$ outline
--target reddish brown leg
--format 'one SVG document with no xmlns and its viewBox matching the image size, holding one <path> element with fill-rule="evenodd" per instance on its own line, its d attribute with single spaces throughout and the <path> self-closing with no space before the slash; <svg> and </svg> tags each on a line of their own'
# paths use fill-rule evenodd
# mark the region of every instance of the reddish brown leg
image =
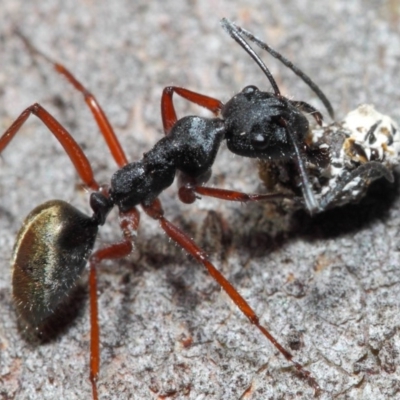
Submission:
<svg viewBox="0 0 400 400">
<path fill-rule="evenodd" d="M 50 114 L 39 104 L 35 103 L 23 111 L 17 119 L 3 135 L 0 139 L 0 154 L 4 149 L 15 136 L 21 127 L 31 114 L 35 115 L 42 121 L 61 144 L 69 157 L 80 177 L 87 187 L 93 190 L 98 190 L 100 185 L 95 181 L 92 169 L 88 160 L 81 148 L 66 129 Z"/>
<path fill-rule="evenodd" d="M 90 374 L 90 378 L 92 385 L 93 399 L 98 400 L 97 389 L 97 382 L 100 366 L 100 333 L 98 321 L 97 281 L 97 275 L 96 270 L 98 266 L 103 260 L 116 259 L 125 257 L 131 253 L 133 247 L 132 243 L 135 238 L 139 223 L 140 218 L 138 210 L 134 209 L 125 213 L 120 213 L 120 226 L 123 232 L 124 238 L 122 242 L 112 244 L 96 251 L 92 254 L 89 260 L 90 268 L 89 282 L 90 292 L 90 317 L 91 331 Z"/>
<path fill-rule="evenodd" d="M 287 198 L 289 197 L 288 195 L 276 193 L 262 194 L 249 194 L 242 192 L 235 191 L 217 188 L 213 188 L 205 186 L 196 186 L 192 187 L 188 186 L 183 186 L 179 188 L 178 195 L 180 200 L 186 204 L 190 204 L 194 202 L 197 198 L 196 193 L 205 196 L 212 197 L 224 200 L 231 201 L 245 202 L 264 201 L 268 201 Z"/>
<path fill-rule="evenodd" d="M 207 109 L 217 115 L 221 110 L 224 104 L 218 100 L 211 97 L 207 96 L 182 88 L 173 86 L 165 87 L 162 94 L 161 104 L 161 108 L 162 120 L 165 134 L 168 134 L 171 129 L 176 122 L 177 121 L 177 117 L 173 103 L 173 94 L 176 93 L 187 100 Z"/>
<path fill-rule="evenodd" d="M 73 75 L 68 69 L 61 64 L 57 63 L 34 47 L 26 37 L 19 32 L 17 32 L 26 45 L 32 53 L 39 55 L 52 64 L 56 71 L 65 77 L 84 97 L 85 101 L 90 109 L 114 159 L 119 167 L 122 167 L 129 163 L 124 152 L 109 121 L 94 95 L 87 90 Z"/>
<path fill-rule="evenodd" d="M 309 382 L 314 389 L 317 395 L 320 391 L 320 387 L 311 373 L 302 367 L 302 365 L 293 360 L 292 354 L 285 349 L 265 327 L 260 324 L 259 318 L 254 311 L 246 301 L 231 284 L 215 267 L 208 259 L 206 254 L 201 248 L 197 246 L 195 242 L 182 231 L 162 216 L 164 213 L 160 202 L 157 198 L 149 207 L 142 204 L 144 211 L 152 218 L 159 221 L 160 225 L 167 235 L 184 249 L 199 262 L 204 265 L 213 278 L 225 291 L 228 295 L 252 324 L 256 326 L 262 333 L 277 349 L 284 357 L 294 365 L 300 375 Z"/>
</svg>

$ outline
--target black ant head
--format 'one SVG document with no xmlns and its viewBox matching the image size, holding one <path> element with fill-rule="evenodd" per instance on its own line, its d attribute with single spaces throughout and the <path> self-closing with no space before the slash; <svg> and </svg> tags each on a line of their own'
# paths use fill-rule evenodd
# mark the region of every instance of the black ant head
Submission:
<svg viewBox="0 0 400 400">
<path fill-rule="evenodd" d="M 290 69 L 306 83 L 322 101 L 332 119 L 334 119 L 334 111 L 328 99 L 315 83 L 302 71 L 292 63 L 265 43 L 258 39 L 251 33 L 224 18 L 220 21 L 222 26 L 233 39 L 244 49 L 262 70 L 271 84 L 274 93 L 262 92 L 252 86 L 246 88 L 226 104 L 222 112 L 226 122 L 227 128 L 226 136 L 229 149 L 234 153 L 249 157 L 256 157 L 283 161 L 291 157 L 299 173 L 304 200 L 308 211 L 312 214 L 318 211 L 319 207 L 312 191 L 311 186 L 305 166 L 304 156 L 302 152 L 302 143 L 309 129 L 307 118 L 301 111 L 301 107 L 306 111 L 311 111 L 318 123 L 322 124 L 322 115 L 307 103 L 290 101 L 282 96 L 274 78 L 269 70 L 260 58 L 249 45 L 244 38 L 245 37 L 277 59 Z"/>
<path fill-rule="evenodd" d="M 247 86 L 238 94 L 231 99 L 222 109 L 222 115 L 225 120 L 226 128 L 226 137 L 228 148 L 234 153 L 242 156 L 274 160 L 275 159 L 283 160 L 293 157 L 293 148 L 292 141 L 288 134 L 288 126 L 294 133 L 298 142 L 302 142 L 309 129 L 309 124 L 305 115 L 288 100 L 282 96 L 269 92 L 263 92 L 254 86 Z"/>
</svg>

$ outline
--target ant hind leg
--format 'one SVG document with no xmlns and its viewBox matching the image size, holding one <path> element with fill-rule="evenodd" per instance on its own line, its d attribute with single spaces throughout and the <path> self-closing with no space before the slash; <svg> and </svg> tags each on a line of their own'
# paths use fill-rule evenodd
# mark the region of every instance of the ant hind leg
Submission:
<svg viewBox="0 0 400 400">
<path fill-rule="evenodd" d="M 186 234 L 164 217 L 164 211 L 160 202 L 157 198 L 151 205 L 146 205 L 142 204 L 144 211 L 153 219 L 157 220 L 162 228 L 170 238 L 185 250 L 205 267 L 214 280 L 218 283 L 240 310 L 248 319 L 250 323 L 257 327 L 262 333 L 288 361 L 292 363 L 302 378 L 306 379 L 318 395 L 321 390 L 315 379 L 310 372 L 303 368 L 301 364 L 293 360 L 293 355 L 285 349 L 265 327 L 260 324 L 259 317 L 246 301 L 233 286 L 216 268 L 210 261 L 204 251 Z"/>
<path fill-rule="evenodd" d="M 87 105 L 92 113 L 99 128 L 115 161 L 120 168 L 128 164 L 128 160 L 110 123 L 102 108 L 93 94 L 86 89 L 65 66 L 53 60 L 35 47 L 20 31 L 16 31 L 16 33 L 22 40 L 32 54 L 37 55 L 43 58 L 52 65 L 55 70 L 66 78 L 72 86 L 82 94 Z"/>
<path fill-rule="evenodd" d="M 133 244 L 139 225 L 140 217 L 139 212 L 135 207 L 131 210 L 124 213 L 120 212 L 120 225 L 124 238 L 121 242 L 111 244 L 94 252 L 89 259 L 89 282 L 90 304 L 90 324 L 91 328 L 90 341 L 90 380 L 92 384 L 93 400 L 98 400 L 97 385 L 97 381 L 100 368 L 100 331 L 98 319 L 98 305 L 97 282 L 97 268 L 103 260 L 107 260 L 123 258 L 129 255 L 133 248 Z"/>
</svg>

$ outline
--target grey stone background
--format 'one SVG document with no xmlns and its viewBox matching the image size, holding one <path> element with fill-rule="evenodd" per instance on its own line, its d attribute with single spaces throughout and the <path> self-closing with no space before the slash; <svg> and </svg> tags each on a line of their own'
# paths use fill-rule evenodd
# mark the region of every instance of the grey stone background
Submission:
<svg viewBox="0 0 400 400">
<path fill-rule="evenodd" d="M 17 26 L 44 52 L 64 64 L 99 98 L 131 160 L 136 160 L 162 136 L 159 105 L 162 88 L 173 83 L 225 100 L 250 83 L 268 89 L 268 82 L 248 56 L 220 29 L 219 19 L 226 16 L 264 39 L 304 69 L 330 97 L 339 119 L 362 102 L 368 102 L 400 122 L 399 100 L 400 30 L 400 9 L 397 0 L 340 1 L 318 2 L 310 0 L 254 1 L 96 1 L 67 2 L 46 0 L 31 2 L 3 0 L 0 7 L 0 131 L 4 131 L 25 107 L 39 101 L 70 130 L 89 156 L 99 181 L 107 182 L 116 167 L 82 98 L 42 60 L 33 60 L 13 30 Z M 398 237 L 400 214 L 397 187 L 377 186 L 363 203 L 327 213 L 312 219 L 301 213 L 292 218 L 284 232 L 277 232 L 267 205 L 242 205 L 204 199 L 190 206 L 177 202 L 175 184 L 161 196 L 168 217 L 179 225 L 207 249 L 216 265 L 259 313 L 261 320 L 314 376 L 323 390 L 322 399 L 377 399 L 400 398 L 400 336 L 399 332 L 400 274 Z M 103 264 L 99 274 L 99 292 L 102 353 L 99 389 L 100 399 L 312 399 L 314 390 L 294 373 L 292 366 L 244 318 L 201 267 L 167 239 L 154 222 L 143 216 L 136 251 L 128 260 Z M 24 339 L 19 331 L 11 299 L 9 260 L 14 238 L 25 216 L 34 206 L 52 198 L 61 198 L 88 212 L 87 197 L 66 155 L 40 122 L 32 116 L 0 159 L 0 399 L 74 399 L 91 398 L 89 379 L 89 318 L 85 275 L 71 304 L 71 314 L 54 322 L 52 340 L 37 346 Z M 222 147 L 215 165 L 212 185 L 255 192 L 261 189 L 254 162 L 232 155 Z M 318 100 L 299 79 L 265 54 L 265 58 L 283 92 L 290 97 L 305 100 L 322 109 Z M 120 238 L 115 212 L 99 235 L 98 245 Z M 178 100 L 179 115 L 205 112 Z"/>
</svg>

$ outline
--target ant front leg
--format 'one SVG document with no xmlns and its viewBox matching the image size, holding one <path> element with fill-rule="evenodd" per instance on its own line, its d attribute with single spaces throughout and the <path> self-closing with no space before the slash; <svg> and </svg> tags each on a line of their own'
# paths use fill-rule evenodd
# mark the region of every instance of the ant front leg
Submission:
<svg viewBox="0 0 400 400">
<path fill-rule="evenodd" d="M 261 332 L 287 360 L 293 364 L 301 376 L 308 381 L 315 391 L 316 396 L 321 390 L 315 379 L 310 372 L 303 368 L 301 364 L 293 360 L 293 355 L 284 348 L 277 340 L 264 326 L 260 324 L 259 318 L 255 312 L 246 301 L 233 286 L 216 268 L 211 262 L 203 250 L 186 234 L 164 217 L 164 211 L 158 198 L 150 205 L 146 205 L 142 204 L 144 211 L 152 218 L 158 221 L 162 229 L 166 232 L 168 236 L 204 266 L 212 277 L 221 287 L 227 294 L 240 310 L 248 319 L 250 323 L 257 327 Z"/>
<path fill-rule="evenodd" d="M 98 320 L 98 307 L 97 284 L 97 267 L 103 260 L 107 260 L 123 258 L 127 256 L 131 253 L 133 247 L 132 243 L 136 237 L 140 219 L 139 211 L 135 208 L 125 213 L 120 212 L 120 225 L 124 238 L 121 242 L 112 244 L 94 252 L 89 259 L 90 270 L 89 275 L 90 297 L 90 323 L 91 327 L 90 366 L 90 380 L 92 385 L 93 399 L 98 400 L 97 387 L 97 381 L 100 368 L 100 332 Z"/>
<path fill-rule="evenodd" d="M 241 202 L 243 203 L 261 201 L 271 201 L 293 197 L 285 194 L 275 193 L 260 194 L 254 193 L 247 193 L 225 189 L 209 187 L 201 185 L 201 180 L 193 178 L 181 172 L 179 174 L 179 184 L 178 195 L 180 200 L 186 204 L 193 204 L 199 197 L 198 195 L 216 198 L 223 200 Z"/>
<path fill-rule="evenodd" d="M 211 97 L 207 96 L 182 88 L 173 86 L 168 87 L 164 88 L 162 95 L 161 104 L 161 110 L 163 126 L 165 134 L 168 134 L 177 121 L 177 117 L 175 109 L 173 103 L 173 94 L 176 93 L 187 100 L 211 111 L 217 116 L 223 107 L 223 103 L 216 99 Z"/>
</svg>

